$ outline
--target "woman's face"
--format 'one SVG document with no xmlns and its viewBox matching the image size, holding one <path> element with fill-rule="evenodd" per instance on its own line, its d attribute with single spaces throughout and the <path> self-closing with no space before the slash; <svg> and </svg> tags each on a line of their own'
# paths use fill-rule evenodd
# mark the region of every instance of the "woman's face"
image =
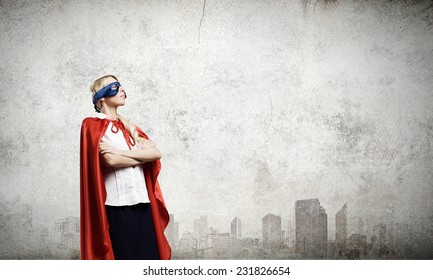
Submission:
<svg viewBox="0 0 433 280">
<path fill-rule="evenodd" d="M 105 103 L 110 107 L 116 107 L 125 105 L 125 101 L 126 97 L 125 91 L 122 85 L 120 87 L 117 94 L 115 96 L 107 97 L 103 98 L 105 99 Z M 110 84 L 111 83 L 116 82 L 118 81 L 111 77 L 110 77 L 106 79 L 106 85 Z"/>
</svg>

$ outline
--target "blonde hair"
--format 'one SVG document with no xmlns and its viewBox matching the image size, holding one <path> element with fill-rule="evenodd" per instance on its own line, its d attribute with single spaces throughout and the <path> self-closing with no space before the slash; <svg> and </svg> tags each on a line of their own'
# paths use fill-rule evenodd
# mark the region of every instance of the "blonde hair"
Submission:
<svg viewBox="0 0 433 280">
<path fill-rule="evenodd" d="M 110 74 L 101 77 L 95 80 L 90 86 L 91 95 L 92 101 L 94 96 L 97 92 L 108 84 L 107 81 L 108 78 L 113 78 L 117 81 L 119 81 L 117 77 L 114 75 Z M 138 144 L 144 140 L 146 139 L 144 138 L 139 136 L 135 125 L 122 116 L 118 114 L 118 118 L 124 125 L 127 130 L 128 130 L 135 141 L 136 144 Z M 97 108 L 100 113 L 101 107 L 100 99 L 95 105 L 95 109 Z"/>
</svg>

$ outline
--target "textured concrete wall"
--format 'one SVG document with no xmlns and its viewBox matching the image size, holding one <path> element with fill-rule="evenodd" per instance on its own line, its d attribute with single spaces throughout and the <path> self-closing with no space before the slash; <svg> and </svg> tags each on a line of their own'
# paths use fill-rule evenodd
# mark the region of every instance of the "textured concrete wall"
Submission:
<svg viewBox="0 0 433 280">
<path fill-rule="evenodd" d="M 110 73 L 117 75 L 128 93 L 127 105 L 118 111 L 140 126 L 158 145 L 163 154 L 160 181 L 168 208 L 179 224 L 179 235 L 193 230 L 192 221 L 202 215 L 208 216 L 209 225 L 219 232 L 229 232 L 232 219 L 237 216 L 242 220 L 242 236 L 261 239 L 261 219 L 269 213 L 281 216 L 288 243 L 294 240 L 294 208 L 296 199 L 318 198 L 328 214 L 328 237 L 335 238 L 335 214 L 344 204 L 348 204 L 348 233 L 362 231 L 370 238 L 377 223 L 386 223 L 389 229 L 402 225 L 411 229 L 408 255 L 399 257 L 432 258 L 433 196 L 433 153 L 432 148 L 433 122 L 433 56 L 432 1 L 339 1 L 335 0 L 261 1 L 186 0 L 182 1 L 10 1 L 0 1 L 0 92 L 1 165 L 0 178 L 0 258 L 68 258 L 77 256 L 62 240 L 65 230 L 57 225 L 65 218 L 79 218 L 79 136 L 81 120 L 93 113 L 88 86 L 97 77 Z"/>
</svg>

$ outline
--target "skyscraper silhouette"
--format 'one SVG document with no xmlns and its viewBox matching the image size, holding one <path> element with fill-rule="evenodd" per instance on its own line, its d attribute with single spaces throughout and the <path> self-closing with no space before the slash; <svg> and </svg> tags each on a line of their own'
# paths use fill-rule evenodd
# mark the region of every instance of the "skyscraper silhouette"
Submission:
<svg viewBox="0 0 433 280">
<path fill-rule="evenodd" d="M 194 228 L 193 229 L 194 236 L 197 238 L 201 236 L 204 236 L 208 234 L 209 233 L 207 216 L 203 215 L 198 219 L 194 219 L 193 224 Z"/>
<path fill-rule="evenodd" d="M 336 213 L 335 217 L 336 233 L 337 252 L 338 252 L 340 256 L 344 253 L 346 249 L 347 235 L 347 203 Z"/>
<path fill-rule="evenodd" d="M 327 215 L 325 209 L 321 206 L 318 199 L 308 199 L 306 200 L 298 200 L 295 205 L 296 233 L 296 252 L 307 258 L 327 258 Z"/>
<path fill-rule="evenodd" d="M 241 224 L 241 220 L 237 217 L 236 217 L 232 220 L 231 225 L 231 234 L 235 237 L 239 239 L 243 238 L 242 237 Z"/>
<path fill-rule="evenodd" d="M 280 246 L 282 242 L 281 233 L 281 218 L 282 217 L 271 214 L 267 214 L 262 220 L 262 225 L 263 245 L 262 243 L 263 248 L 268 249 L 274 249 Z"/>
</svg>

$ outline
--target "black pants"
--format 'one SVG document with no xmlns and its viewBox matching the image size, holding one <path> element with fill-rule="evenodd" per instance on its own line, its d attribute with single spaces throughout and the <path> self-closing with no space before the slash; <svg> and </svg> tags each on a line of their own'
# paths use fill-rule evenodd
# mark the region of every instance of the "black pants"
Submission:
<svg viewBox="0 0 433 280">
<path fill-rule="evenodd" d="M 115 260 L 149 260 L 160 259 L 157 246 L 155 233 L 151 211 L 150 203 L 139 203 L 139 204 L 128 206 L 105 206 L 109 225 L 109 232 L 113 250 Z"/>
</svg>

